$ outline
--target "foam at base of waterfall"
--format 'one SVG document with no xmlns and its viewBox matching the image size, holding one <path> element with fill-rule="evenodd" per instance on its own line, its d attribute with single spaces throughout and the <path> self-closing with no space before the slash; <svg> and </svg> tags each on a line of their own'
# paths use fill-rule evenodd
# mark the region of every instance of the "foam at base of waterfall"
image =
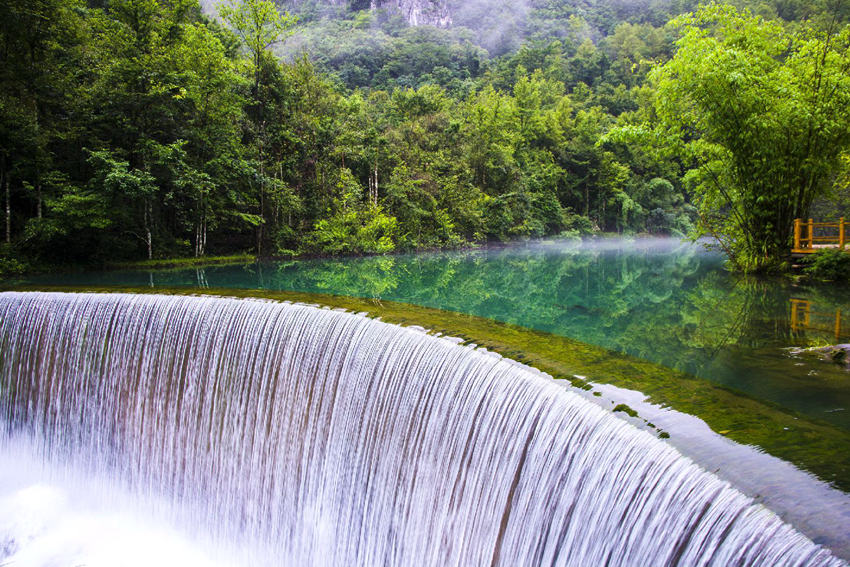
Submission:
<svg viewBox="0 0 850 567">
<path fill-rule="evenodd" d="M 46 470 L 48 491 L 22 492 L 58 505 L 91 487 L 110 516 L 116 503 L 144 526 L 175 525 L 193 541 L 215 541 L 224 549 L 249 549 L 252 565 L 698 565 L 843 565 L 767 510 L 656 439 L 521 365 L 423 333 L 332 310 L 269 302 L 211 298 L 109 295 L 17 294 L 0 294 L 0 434 L 4 442 L 23 434 Z M 58 463 L 67 463 L 85 482 L 55 491 Z M 48 518 L 50 526 L 83 525 L 85 515 L 68 522 Z M 153 537 L 164 541 L 181 532 L 168 530 Z M 127 509 L 114 495 L 131 494 Z"/>
<path fill-rule="evenodd" d="M 20 437 L 0 440 L 0 565 L 14 567 L 189 567 L 228 567 L 251 564 L 243 558 L 222 559 L 230 555 L 219 548 L 211 554 L 211 545 L 187 534 L 171 523 L 168 514 L 154 513 L 149 499 L 142 500 L 120 487 L 110 487 L 100 479 L 89 478 L 65 466 L 46 463 L 34 454 L 35 446 Z M 169 503 L 162 502 L 161 506 L 167 508 Z"/>
</svg>

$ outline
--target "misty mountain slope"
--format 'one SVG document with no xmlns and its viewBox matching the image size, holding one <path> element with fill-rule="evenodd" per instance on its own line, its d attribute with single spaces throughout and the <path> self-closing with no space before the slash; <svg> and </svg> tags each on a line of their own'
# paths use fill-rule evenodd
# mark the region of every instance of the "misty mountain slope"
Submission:
<svg viewBox="0 0 850 567">
<path fill-rule="evenodd" d="M 452 15 L 453 11 L 448 0 L 284 0 L 279 4 L 284 8 L 309 20 L 319 17 L 343 17 L 347 14 L 364 10 L 377 11 L 387 11 L 399 14 L 410 26 L 422 26 L 449 27 L 452 23 Z"/>
<path fill-rule="evenodd" d="M 430 25 L 440 27 L 445 27 L 451 25 L 452 21 L 451 11 L 449 8 L 447 0 L 372 0 L 370 8 L 374 9 L 386 5 L 395 6 L 402 14 L 410 25 L 416 26 L 421 25 Z"/>
<path fill-rule="evenodd" d="M 620 21 L 649 22 L 661 26 L 672 12 L 677 13 L 695 7 L 696 3 L 689 0 L 680 1 L 670 0 L 279 0 L 283 8 L 299 15 L 306 21 L 322 18 L 343 18 L 361 10 L 382 11 L 399 15 L 410 26 L 463 27 L 481 33 L 482 45 L 490 43 L 494 35 L 509 28 L 513 35 L 524 38 L 530 30 L 548 29 L 552 36 L 561 35 L 560 27 L 572 17 L 581 17 L 605 36 Z"/>
<path fill-rule="evenodd" d="M 523 44 L 547 45 L 553 41 L 560 41 L 563 57 L 569 58 L 575 55 L 580 45 L 589 40 L 595 44 L 614 32 L 618 25 L 627 22 L 660 26 L 668 19 L 671 0 L 616 0 L 612 2 L 597 0 L 286 0 L 281 6 L 300 17 L 295 32 L 277 51 L 288 61 L 305 53 L 323 71 L 335 77 L 339 83 L 350 89 L 365 88 L 389 89 L 437 84 L 460 96 L 473 88 L 471 84 L 493 66 L 495 58 L 516 53 Z M 578 73 L 577 80 L 589 81 L 581 76 L 588 73 Z"/>
</svg>

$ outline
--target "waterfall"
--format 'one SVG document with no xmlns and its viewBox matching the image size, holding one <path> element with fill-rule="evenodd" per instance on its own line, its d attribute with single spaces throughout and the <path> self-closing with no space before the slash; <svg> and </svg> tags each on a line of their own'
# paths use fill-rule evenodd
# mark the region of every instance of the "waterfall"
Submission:
<svg viewBox="0 0 850 567">
<path fill-rule="evenodd" d="M 65 470 L 79 471 L 80 482 L 128 494 L 140 502 L 160 503 L 157 513 L 184 530 L 238 550 L 256 549 L 252 565 L 337 566 L 607 565 L 844 565 L 770 512 L 660 441 L 533 370 L 495 355 L 411 328 L 402 328 L 362 316 L 308 305 L 208 297 L 102 294 L 0 293 L 0 447 L 24 443 L 60 482 Z M 0 518 L 0 565 L 26 549 Z"/>
</svg>

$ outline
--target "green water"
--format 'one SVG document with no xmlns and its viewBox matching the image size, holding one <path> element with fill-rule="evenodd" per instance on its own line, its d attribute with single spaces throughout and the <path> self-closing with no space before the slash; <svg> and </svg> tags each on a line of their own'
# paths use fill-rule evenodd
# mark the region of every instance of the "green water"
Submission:
<svg viewBox="0 0 850 567">
<path fill-rule="evenodd" d="M 809 356 L 793 356 L 788 347 L 850 342 L 850 290 L 845 286 L 798 286 L 784 279 L 760 280 L 743 278 L 725 272 L 722 257 L 699 246 L 671 240 L 606 241 L 573 245 L 540 242 L 502 248 L 378 257 L 310 260 L 165 271 L 89 273 L 39 278 L 33 284 L 150 286 L 155 287 L 203 287 L 317 292 L 397 301 L 476 315 L 560 335 L 629 354 L 709 380 L 765 401 L 850 431 L 850 373 L 838 365 Z M 798 304 L 795 325 L 792 299 L 808 302 Z M 836 317 L 843 323 L 836 338 Z"/>
</svg>

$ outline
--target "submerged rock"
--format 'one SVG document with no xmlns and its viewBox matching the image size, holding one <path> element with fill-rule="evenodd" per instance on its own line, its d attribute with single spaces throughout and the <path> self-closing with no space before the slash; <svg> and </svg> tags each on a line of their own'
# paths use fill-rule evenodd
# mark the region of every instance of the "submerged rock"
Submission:
<svg viewBox="0 0 850 567">
<path fill-rule="evenodd" d="M 813 353 L 818 355 L 822 359 L 836 363 L 850 369 L 850 344 L 842 344 L 830 345 L 822 347 L 815 347 L 804 349 L 793 349 L 791 354 L 796 354 Z"/>
</svg>

